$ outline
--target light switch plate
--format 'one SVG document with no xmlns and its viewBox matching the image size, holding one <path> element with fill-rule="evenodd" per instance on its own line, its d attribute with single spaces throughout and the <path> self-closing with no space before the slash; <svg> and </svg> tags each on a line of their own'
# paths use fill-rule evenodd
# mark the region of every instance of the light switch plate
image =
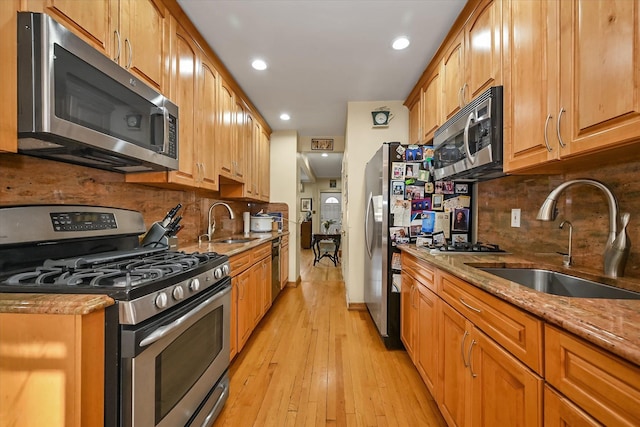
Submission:
<svg viewBox="0 0 640 427">
<path fill-rule="evenodd" d="M 518 228 L 520 227 L 520 223 L 521 209 L 512 209 L 511 212 L 511 227 L 515 227 Z"/>
</svg>

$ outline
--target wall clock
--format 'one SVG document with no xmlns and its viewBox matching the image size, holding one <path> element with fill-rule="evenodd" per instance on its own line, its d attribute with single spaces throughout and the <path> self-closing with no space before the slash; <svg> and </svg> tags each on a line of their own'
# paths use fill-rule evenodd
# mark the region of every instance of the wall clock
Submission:
<svg viewBox="0 0 640 427">
<path fill-rule="evenodd" d="M 388 126 L 390 118 L 390 112 L 388 111 L 373 111 L 372 114 L 373 121 L 373 125 L 377 127 Z"/>
</svg>

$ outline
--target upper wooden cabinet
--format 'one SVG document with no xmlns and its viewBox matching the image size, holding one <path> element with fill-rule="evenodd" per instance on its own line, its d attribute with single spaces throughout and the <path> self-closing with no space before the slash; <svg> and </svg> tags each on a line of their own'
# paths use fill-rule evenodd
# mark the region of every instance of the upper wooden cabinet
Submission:
<svg viewBox="0 0 640 427">
<path fill-rule="evenodd" d="M 421 100 L 422 119 L 421 120 L 421 142 L 427 142 L 433 139 L 435 131 L 442 123 L 442 104 L 441 99 L 442 91 L 440 73 L 439 67 L 430 77 L 422 91 Z"/>
<path fill-rule="evenodd" d="M 80 8 L 77 0 L 28 0 L 26 10 L 43 11 L 49 14 L 110 58 L 162 93 L 168 93 L 169 65 L 170 61 L 169 48 L 169 33 L 166 8 L 160 0 L 95 0 L 84 2 Z"/>
<path fill-rule="evenodd" d="M 415 102 L 409 106 L 409 144 L 420 144 L 421 142 L 422 127 L 421 125 L 422 107 L 420 99 Z"/>
<path fill-rule="evenodd" d="M 570 0 L 566 1 L 513 1 L 505 1 L 505 22 L 509 24 L 505 36 L 505 172 L 550 170 L 561 168 L 562 164 L 555 161 L 626 144 L 640 139 L 640 101 L 630 89 L 640 85 L 640 61 L 638 35 L 640 28 L 637 18 L 640 2 L 636 0 L 623 2 Z"/>
<path fill-rule="evenodd" d="M 465 105 L 483 91 L 492 86 L 501 84 L 502 64 L 502 2 L 491 0 L 481 0 L 460 32 L 450 40 L 444 51 L 442 63 L 444 119 L 449 119 Z"/>
</svg>

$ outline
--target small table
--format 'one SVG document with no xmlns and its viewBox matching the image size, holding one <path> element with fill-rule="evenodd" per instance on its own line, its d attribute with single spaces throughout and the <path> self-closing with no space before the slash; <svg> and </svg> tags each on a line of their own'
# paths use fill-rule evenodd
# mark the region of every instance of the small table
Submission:
<svg viewBox="0 0 640 427">
<path fill-rule="evenodd" d="M 341 238 L 341 234 L 313 234 L 312 248 L 314 253 L 314 261 L 313 266 L 323 258 L 328 257 L 334 264 L 335 267 L 339 261 L 338 251 L 340 246 Z M 320 248 L 320 243 L 324 241 L 330 241 L 334 244 L 334 249 L 333 253 L 326 251 L 323 254 Z"/>
</svg>

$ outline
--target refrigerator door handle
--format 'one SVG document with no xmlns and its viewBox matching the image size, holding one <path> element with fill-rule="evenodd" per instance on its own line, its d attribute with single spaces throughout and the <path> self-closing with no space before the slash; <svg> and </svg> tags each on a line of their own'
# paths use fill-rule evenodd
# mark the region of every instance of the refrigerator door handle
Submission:
<svg viewBox="0 0 640 427">
<path fill-rule="evenodd" d="M 373 202 L 373 197 L 372 193 L 369 193 L 366 213 L 365 220 L 365 244 L 370 260 L 372 257 L 372 249 L 371 247 L 373 242 L 370 236 L 370 231 L 369 233 L 370 226 L 369 222 L 371 210 Z"/>
</svg>

